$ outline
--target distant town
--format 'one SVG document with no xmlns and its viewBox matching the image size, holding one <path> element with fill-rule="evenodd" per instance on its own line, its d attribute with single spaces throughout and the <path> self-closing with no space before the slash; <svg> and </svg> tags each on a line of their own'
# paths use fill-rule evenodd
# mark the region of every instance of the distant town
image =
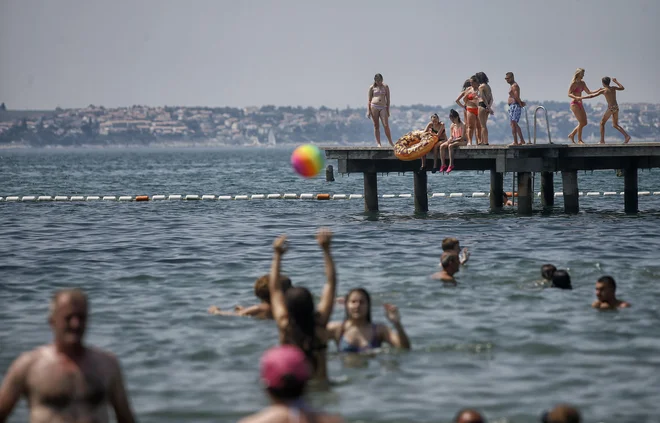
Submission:
<svg viewBox="0 0 660 423">
<path fill-rule="evenodd" d="M 0 106 L 0 147 L 146 146 L 268 146 L 307 143 L 346 145 L 375 145 L 372 122 L 366 118 L 366 108 L 288 107 L 267 106 L 239 108 L 227 107 L 150 107 L 137 105 L 119 108 L 108 108 L 92 105 L 79 109 L 31 110 L 13 110 L 2 102 Z M 620 123 L 636 141 L 660 141 L 660 104 L 620 104 Z M 392 107 L 390 121 L 394 141 L 406 132 L 424 128 L 433 113 L 438 113 L 447 126 L 449 110 L 455 106 L 410 105 Z M 577 125 L 567 102 L 542 102 L 548 114 L 550 133 L 554 141 L 566 142 L 568 133 Z M 489 121 L 490 140 L 494 143 L 510 143 L 511 135 L 505 104 L 499 103 Z M 599 121 L 605 109 L 605 104 L 584 102 L 589 121 L 583 137 L 586 142 L 596 142 L 599 138 Z M 537 117 L 537 142 L 547 142 L 546 123 L 543 111 L 539 110 Z M 533 138 L 535 103 L 528 101 L 529 130 Z M 608 123 L 606 128 L 607 140 L 622 141 L 622 136 Z M 524 116 L 520 121 L 526 139 L 528 134 Z M 383 145 L 387 144 L 383 134 Z"/>
</svg>

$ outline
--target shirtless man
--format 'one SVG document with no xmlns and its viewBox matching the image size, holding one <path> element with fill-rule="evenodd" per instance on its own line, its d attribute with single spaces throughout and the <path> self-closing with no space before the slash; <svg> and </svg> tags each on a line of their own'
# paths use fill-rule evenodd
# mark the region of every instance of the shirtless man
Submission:
<svg viewBox="0 0 660 423">
<path fill-rule="evenodd" d="M 93 347 L 84 346 L 82 342 L 86 327 L 88 304 L 86 295 L 76 288 L 56 292 L 51 301 L 49 321 L 54 337 L 54 342 L 21 354 L 8 369 L 0 388 L 0 423 L 5 423 L 21 396 L 25 396 L 28 402 L 30 423 L 109 423 L 108 404 L 113 407 L 117 423 L 131 423 L 135 421 L 126 392 L 118 359 L 112 354 Z"/>
<path fill-rule="evenodd" d="M 513 72 L 507 72 L 504 79 L 510 84 L 510 88 L 508 102 L 509 109 L 508 113 L 514 141 L 511 145 L 524 145 L 525 143 L 521 128 L 518 123 L 522 113 L 522 109 L 527 104 L 520 99 L 520 87 L 515 81 Z M 518 141 L 518 137 L 520 137 L 520 144 Z M 529 144 L 531 144 L 530 140 Z"/>
<path fill-rule="evenodd" d="M 603 309 L 614 309 L 630 307 L 630 304 L 616 298 L 616 282 L 611 276 L 602 276 L 596 283 L 596 292 L 597 300 L 592 303 L 592 308 Z"/>
<path fill-rule="evenodd" d="M 610 87 L 610 78 L 606 76 L 602 78 L 603 87 L 594 93 L 584 97 L 586 99 L 593 98 L 601 94 L 605 96 L 608 106 L 600 123 L 600 134 L 601 136 L 600 143 L 604 145 L 605 141 L 604 139 L 605 133 L 605 125 L 611 116 L 613 128 L 617 129 L 625 137 L 624 144 L 627 144 L 631 138 L 629 135 L 618 123 L 619 108 L 616 97 L 616 91 L 620 90 L 624 90 L 624 87 L 618 82 L 616 78 L 612 78 L 611 81 L 618 85 L 615 87 Z"/>
<path fill-rule="evenodd" d="M 442 270 L 431 275 L 431 279 L 440 280 L 443 282 L 453 284 L 458 284 L 453 275 L 459 271 L 460 265 L 458 255 L 452 252 L 446 252 L 442 254 L 441 260 Z"/>
</svg>

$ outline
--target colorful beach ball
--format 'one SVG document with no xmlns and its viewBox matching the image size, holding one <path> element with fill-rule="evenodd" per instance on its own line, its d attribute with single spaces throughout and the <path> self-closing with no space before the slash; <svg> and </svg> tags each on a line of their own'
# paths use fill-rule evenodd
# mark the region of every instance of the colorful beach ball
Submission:
<svg viewBox="0 0 660 423">
<path fill-rule="evenodd" d="M 310 144 L 305 144 L 296 148 L 292 154 L 291 161 L 292 166 L 298 174 L 306 178 L 310 178 L 315 176 L 324 168 L 325 162 L 323 153 L 317 146 Z"/>
</svg>

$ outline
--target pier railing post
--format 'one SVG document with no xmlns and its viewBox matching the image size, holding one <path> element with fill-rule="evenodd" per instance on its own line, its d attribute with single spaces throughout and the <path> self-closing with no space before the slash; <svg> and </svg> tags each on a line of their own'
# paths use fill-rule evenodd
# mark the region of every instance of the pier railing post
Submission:
<svg viewBox="0 0 660 423">
<path fill-rule="evenodd" d="M 428 212 L 428 204 L 427 181 L 427 171 L 419 171 L 414 173 L 414 198 L 415 212 Z"/>
<path fill-rule="evenodd" d="M 503 204 L 503 181 L 504 175 L 502 172 L 498 172 L 494 169 L 490 169 L 490 206 L 491 210 L 498 210 L 502 208 Z"/>
<path fill-rule="evenodd" d="M 529 172 L 518 172 L 518 208 L 517 210 L 519 215 L 532 215 L 533 192 L 532 194 L 531 173 Z"/>
<path fill-rule="evenodd" d="M 365 211 L 371 212 L 372 211 L 378 211 L 378 201 L 377 178 L 377 174 L 374 172 L 364 172 L 364 193 Z"/>
<path fill-rule="evenodd" d="M 563 190 L 564 208 L 566 213 L 579 213 L 579 197 L 577 175 L 577 171 L 572 170 L 570 171 L 562 171 L 562 180 Z"/>
<path fill-rule="evenodd" d="M 634 214 L 638 212 L 638 171 L 637 167 L 632 166 L 624 169 L 624 205 L 625 213 L 629 213 Z"/>
<path fill-rule="evenodd" d="M 554 189 L 553 172 L 541 172 L 541 198 L 543 207 L 550 207 L 554 206 Z"/>
</svg>

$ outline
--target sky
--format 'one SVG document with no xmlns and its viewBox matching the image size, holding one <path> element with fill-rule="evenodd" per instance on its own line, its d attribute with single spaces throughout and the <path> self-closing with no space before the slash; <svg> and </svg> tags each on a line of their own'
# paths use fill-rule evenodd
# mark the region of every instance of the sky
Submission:
<svg viewBox="0 0 660 423">
<path fill-rule="evenodd" d="M 406 1 L 378 0 L 246 0 L 0 0 L 0 100 L 11 109 L 43 109 L 84 107 L 90 104 L 117 107 L 133 105 L 235 107 L 259 106 L 366 107 L 367 92 L 375 73 L 381 73 L 390 87 L 392 106 L 419 104 L 449 106 L 454 102 L 465 79 L 481 70 L 488 75 L 496 102 L 506 101 L 508 88 L 503 75 L 514 71 L 525 101 L 568 101 L 567 90 L 576 67 L 586 68 L 585 80 L 590 89 L 599 88 L 601 76 L 617 77 L 626 89 L 619 96 L 619 102 L 658 102 L 660 87 L 654 80 L 660 72 L 660 0 L 410 0 Z"/>
</svg>

